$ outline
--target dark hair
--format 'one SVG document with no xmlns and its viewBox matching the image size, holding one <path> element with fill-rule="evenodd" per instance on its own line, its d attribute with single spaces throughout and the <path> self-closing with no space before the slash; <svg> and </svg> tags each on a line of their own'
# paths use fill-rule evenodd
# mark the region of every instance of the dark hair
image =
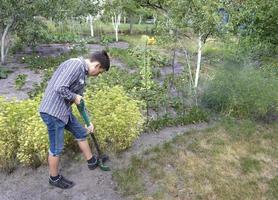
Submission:
<svg viewBox="0 0 278 200">
<path fill-rule="evenodd" d="M 91 62 L 96 61 L 97 61 L 101 64 L 101 68 L 106 69 L 104 70 L 108 71 L 110 67 L 110 60 L 108 55 L 106 51 L 104 50 L 100 51 L 98 51 L 93 53 L 91 56 L 90 60 Z"/>
</svg>

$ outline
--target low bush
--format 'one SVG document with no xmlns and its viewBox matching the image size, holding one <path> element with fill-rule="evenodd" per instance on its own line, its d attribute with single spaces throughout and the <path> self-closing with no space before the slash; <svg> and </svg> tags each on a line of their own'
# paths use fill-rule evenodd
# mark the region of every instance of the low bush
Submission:
<svg viewBox="0 0 278 200">
<path fill-rule="evenodd" d="M 209 120 L 209 115 L 206 111 L 199 107 L 193 106 L 195 107 L 190 108 L 184 115 L 178 115 L 178 116 L 174 118 L 166 115 L 155 120 L 153 120 L 149 121 L 145 129 L 147 130 L 156 131 L 164 127 L 170 126 L 174 126 L 192 124 L 204 122 L 208 122 Z"/>
<path fill-rule="evenodd" d="M 95 127 L 95 134 L 96 134 L 101 146 L 105 147 L 109 146 L 115 151 L 120 151 L 125 149 L 131 146 L 132 142 L 139 136 L 144 121 L 142 115 L 140 111 L 140 102 L 135 100 L 134 100 L 125 93 L 123 88 L 119 86 L 113 87 L 100 90 L 94 94 L 88 92 L 86 95 L 86 102 L 88 110 L 92 111 L 92 121 Z"/>
<path fill-rule="evenodd" d="M 45 126 L 44 125 L 40 118 L 37 110 L 40 102 L 40 98 L 36 98 L 32 100 L 16 101 L 7 102 L 2 97 L 0 100 L 0 111 L 1 109 L 0 116 L 0 168 L 1 168 L 7 171 L 12 171 L 16 167 L 18 162 L 22 163 L 24 165 L 35 165 L 37 166 L 46 161 L 46 154 L 48 147 L 48 140 Z"/>
<path fill-rule="evenodd" d="M 7 75 L 12 72 L 12 71 L 5 68 L 2 68 L 4 67 L 0 65 L 0 79 L 5 79 L 9 76 Z"/>
<path fill-rule="evenodd" d="M 204 93 L 202 97 L 202 103 L 209 108 L 216 112 L 223 113 L 228 116 L 243 118 L 263 119 L 267 117 L 267 115 L 277 115 L 278 93 L 273 91 L 277 91 L 278 83 L 277 79 L 271 77 L 265 78 L 263 74 L 259 71 L 252 68 L 240 70 L 224 70 L 218 73 L 213 80 L 208 83 L 208 86 Z"/>
<path fill-rule="evenodd" d="M 0 168 L 10 173 L 20 162 L 23 165 L 36 167 L 46 162 L 46 160 L 48 149 L 48 136 L 46 127 L 39 115 L 38 109 L 41 99 L 40 95 L 33 99 L 18 101 L 7 101 L 0 97 Z M 120 151 L 128 148 L 140 133 L 143 122 L 143 118 L 140 112 L 140 102 L 133 99 L 126 95 L 122 87 L 116 86 L 109 89 L 108 88 L 100 90 L 95 94 L 88 92 L 86 95 L 87 102 L 86 100 L 88 110 L 91 110 L 93 114 L 92 120 L 95 126 L 96 133 L 101 146 L 111 146 L 116 151 Z M 65 135 L 65 145 L 70 147 L 73 142 L 73 138 L 68 134 Z M 80 118 L 76 110 L 75 111 L 75 115 Z"/>
<path fill-rule="evenodd" d="M 278 58 L 274 57 L 270 57 L 267 56 L 263 57 L 262 56 L 261 61 L 262 63 L 260 67 L 260 70 L 265 73 L 265 75 L 272 77 L 277 77 L 278 75 Z"/>
<path fill-rule="evenodd" d="M 24 123 L 22 127 L 22 131 L 21 133 L 18 137 L 19 149 L 18 147 L 17 157 L 20 162 L 25 165 L 30 166 L 37 167 L 46 162 L 47 158 L 48 146 L 48 136 L 46 127 L 44 123 L 42 122 L 40 117 L 38 113 L 37 113 L 33 116 L 32 116 L 26 120 L 24 120 Z"/>
<path fill-rule="evenodd" d="M 26 81 L 28 75 L 26 74 L 20 74 L 18 75 L 17 76 L 15 81 L 15 85 L 16 89 L 20 90 L 20 89 L 25 85 Z"/>
<path fill-rule="evenodd" d="M 100 38 L 100 44 L 104 45 L 108 45 L 108 44 L 113 42 L 117 40 L 112 36 L 108 35 L 102 35 Z"/>
</svg>

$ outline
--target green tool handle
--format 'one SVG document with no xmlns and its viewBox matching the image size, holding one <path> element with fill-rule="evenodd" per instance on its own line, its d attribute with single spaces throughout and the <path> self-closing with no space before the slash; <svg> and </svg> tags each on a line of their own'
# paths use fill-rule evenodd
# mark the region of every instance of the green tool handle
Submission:
<svg viewBox="0 0 278 200">
<path fill-rule="evenodd" d="M 85 103 L 83 99 L 81 99 L 81 101 L 79 105 L 77 105 L 78 110 L 80 114 L 85 122 L 88 128 L 91 124 L 88 113 L 86 112 L 86 108 Z M 90 134 L 92 138 L 96 148 L 99 155 L 99 156 L 101 155 L 101 151 L 97 142 L 96 138 L 95 138 L 94 134 Z"/>
<path fill-rule="evenodd" d="M 87 126 L 88 128 L 91 124 L 91 123 L 88 115 L 86 111 L 85 103 L 83 99 L 82 98 L 79 105 L 77 105 L 77 107 L 79 112 L 81 116 L 85 122 L 85 123 Z"/>
</svg>

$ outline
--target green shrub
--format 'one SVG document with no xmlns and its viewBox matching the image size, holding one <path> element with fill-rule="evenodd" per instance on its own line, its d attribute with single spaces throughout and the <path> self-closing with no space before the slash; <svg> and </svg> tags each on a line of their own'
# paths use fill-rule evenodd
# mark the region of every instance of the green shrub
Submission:
<svg viewBox="0 0 278 200">
<path fill-rule="evenodd" d="M 135 68 L 139 65 L 138 60 L 137 58 L 131 55 L 127 56 L 127 55 L 129 51 L 130 50 L 115 48 L 109 48 L 109 54 L 110 54 L 114 57 L 115 57 L 119 59 L 127 65 L 127 66 L 131 68 Z"/>
<path fill-rule="evenodd" d="M 79 41 L 81 38 L 78 34 L 67 32 L 63 33 L 53 33 L 49 34 L 49 35 L 46 42 L 51 43 L 56 43 L 54 42 L 61 43 L 68 43 L 66 42 L 73 43 Z"/>
<path fill-rule="evenodd" d="M 101 146 L 111 146 L 113 150 L 118 151 L 124 150 L 129 147 L 135 139 L 139 136 L 142 126 L 143 122 L 143 118 L 140 112 L 139 102 L 127 96 L 122 87 L 118 86 L 113 87 L 100 90 L 95 94 L 87 92 L 86 97 L 86 102 L 88 110 L 92 111 L 93 114 L 92 121 L 95 127 L 95 134 L 96 134 Z"/>
<path fill-rule="evenodd" d="M 20 39 L 20 42 L 23 44 L 27 44 L 33 47 L 38 43 L 48 41 L 48 37 L 49 37 L 47 30 L 47 26 L 39 19 L 35 19 L 35 23 L 28 23 L 26 27 L 21 29 L 20 28 L 18 32 L 17 30 L 17 35 Z"/>
<path fill-rule="evenodd" d="M 109 73 L 104 73 L 93 79 L 89 79 L 88 81 L 88 85 L 87 90 L 97 91 L 105 88 L 106 87 L 112 87 L 116 85 L 120 85 L 131 95 L 138 95 L 137 89 L 138 91 L 141 86 L 141 82 L 139 73 L 135 73 L 129 74 L 127 70 L 123 69 L 116 68 L 115 66 L 111 66 L 111 69 L 109 69 Z"/>
<path fill-rule="evenodd" d="M 184 115 L 180 115 L 174 118 L 170 116 L 166 115 L 155 120 L 153 120 L 149 121 L 147 125 L 146 130 L 156 131 L 162 128 L 169 126 L 185 125 L 190 124 L 198 123 L 203 122 L 207 122 L 209 121 L 209 117 L 208 113 L 201 108 L 195 106 L 186 111 Z"/>
<path fill-rule="evenodd" d="M 32 117 L 36 111 L 36 108 L 34 102 L 29 100 L 25 101 L 14 101 L 8 102 L 1 98 L 1 102 L 0 125 L 0 142 L 1 146 L 0 159 L 0 166 L 3 168 L 11 167 L 15 166 L 16 162 L 17 151 L 20 145 L 18 138 L 24 131 L 25 121 L 29 121 L 30 117 Z"/>
<path fill-rule="evenodd" d="M 145 48 L 138 46 L 136 46 L 136 47 L 128 49 L 128 53 L 129 57 L 137 58 L 137 63 L 142 64 L 144 61 L 146 54 L 149 56 L 150 62 L 150 66 L 155 67 L 164 67 L 170 65 L 170 59 L 164 55 L 160 55 L 162 54 L 158 51 L 148 48 L 145 49 Z M 143 35 L 142 37 L 144 38 Z"/>
<path fill-rule="evenodd" d="M 7 171 L 12 171 L 19 161 L 24 165 L 30 165 L 37 166 L 46 161 L 46 157 L 48 148 L 48 137 L 46 132 L 46 128 L 40 118 L 37 110 L 40 102 L 40 98 L 39 97 L 32 100 L 16 101 L 10 101 L 12 102 L 5 101 L 2 97 L 0 100 L 1 105 L 0 108 L 1 112 L 0 113 L 0 168 L 1 168 Z"/>
<path fill-rule="evenodd" d="M 244 69 L 240 71 L 230 70 L 220 71 L 213 80 L 208 83 L 208 86 L 204 93 L 202 97 L 202 102 L 209 108 L 217 112 L 222 113 L 226 115 L 241 118 L 245 118 L 262 119 L 270 115 L 277 115 L 278 93 L 273 91 L 277 91 L 278 83 L 277 79 L 269 77 L 265 78 L 261 72 L 251 68 L 247 69 Z"/>
<path fill-rule="evenodd" d="M 0 79 L 5 79 L 9 76 L 7 75 L 12 72 L 12 71 L 5 68 L 3 68 L 0 64 Z"/>
<path fill-rule="evenodd" d="M 16 159 L 16 153 L 15 149 L 17 149 L 18 148 L 17 135 L 20 130 L 20 126 L 17 126 L 17 124 L 20 125 L 21 120 L 17 116 L 17 111 L 16 113 L 17 108 L 18 108 L 16 103 L 12 103 L 10 104 L 6 102 L 3 98 L 0 98 L 0 167 L 5 170 L 11 172 L 16 165 L 15 161 Z"/>
<path fill-rule="evenodd" d="M 32 166 L 36 167 L 43 163 L 45 163 L 48 149 L 48 137 L 46 128 L 38 113 L 38 108 L 40 103 L 41 97 L 39 96 L 33 99 L 18 101 L 7 101 L 0 97 L 0 168 L 10 172 L 20 163 L 27 166 Z M 93 110 L 93 118 L 92 120 L 95 126 L 97 135 L 101 145 L 104 146 L 112 142 L 112 146 L 114 150 L 119 151 L 125 149 L 131 145 L 135 138 L 139 135 L 143 122 L 143 118 L 140 112 L 139 106 L 139 102 L 132 99 L 125 94 L 122 87 L 117 86 L 110 89 L 103 89 L 94 94 L 92 92 L 87 94 L 88 101 L 86 101 L 89 110 Z M 72 137 L 65 137 L 65 146 L 72 143 Z"/>
<path fill-rule="evenodd" d="M 26 79 L 28 75 L 26 74 L 20 74 L 18 75 L 17 76 L 15 81 L 15 85 L 16 89 L 20 90 L 25 84 L 26 83 Z"/>
<path fill-rule="evenodd" d="M 22 128 L 22 132 L 19 136 L 18 138 L 19 146 L 18 150 L 17 155 L 18 160 L 25 165 L 29 166 L 33 166 L 37 167 L 41 164 L 46 162 L 46 158 L 48 150 L 48 137 L 46 127 L 42 121 L 41 120 L 38 113 L 37 114 L 29 118 L 24 124 Z"/>
<path fill-rule="evenodd" d="M 100 39 L 100 44 L 104 45 L 108 45 L 110 43 L 114 42 L 115 40 L 114 36 L 106 35 L 102 35 Z"/>
<path fill-rule="evenodd" d="M 268 57 L 266 56 L 261 58 L 262 64 L 260 67 L 260 70 L 264 72 L 267 75 L 273 77 L 277 77 L 278 75 L 278 59 L 274 57 Z"/>
</svg>

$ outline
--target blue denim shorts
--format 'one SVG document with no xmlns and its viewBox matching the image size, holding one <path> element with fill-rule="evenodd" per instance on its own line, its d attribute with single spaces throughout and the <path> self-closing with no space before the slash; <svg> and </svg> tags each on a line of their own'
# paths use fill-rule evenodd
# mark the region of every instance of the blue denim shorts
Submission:
<svg viewBox="0 0 278 200">
<path fill-rule="evenodd" d="M 72 113 L 70 115 L 68 123 L 66 124 L 61 120 L 57 118 L 46 113 L 40 113 L 40 115 L 45 124 L 46 124 L 48 131 L 50 145 L 49 154 L 53 156 L 59 156 L 62 152 L 64 145 L 64 129 L 65 129 L 72 133 L 76 140 L 78 141 L 82 141 L 86 140 L 87 135 L 87 131 L 78 121 Z"/>
</svg>

